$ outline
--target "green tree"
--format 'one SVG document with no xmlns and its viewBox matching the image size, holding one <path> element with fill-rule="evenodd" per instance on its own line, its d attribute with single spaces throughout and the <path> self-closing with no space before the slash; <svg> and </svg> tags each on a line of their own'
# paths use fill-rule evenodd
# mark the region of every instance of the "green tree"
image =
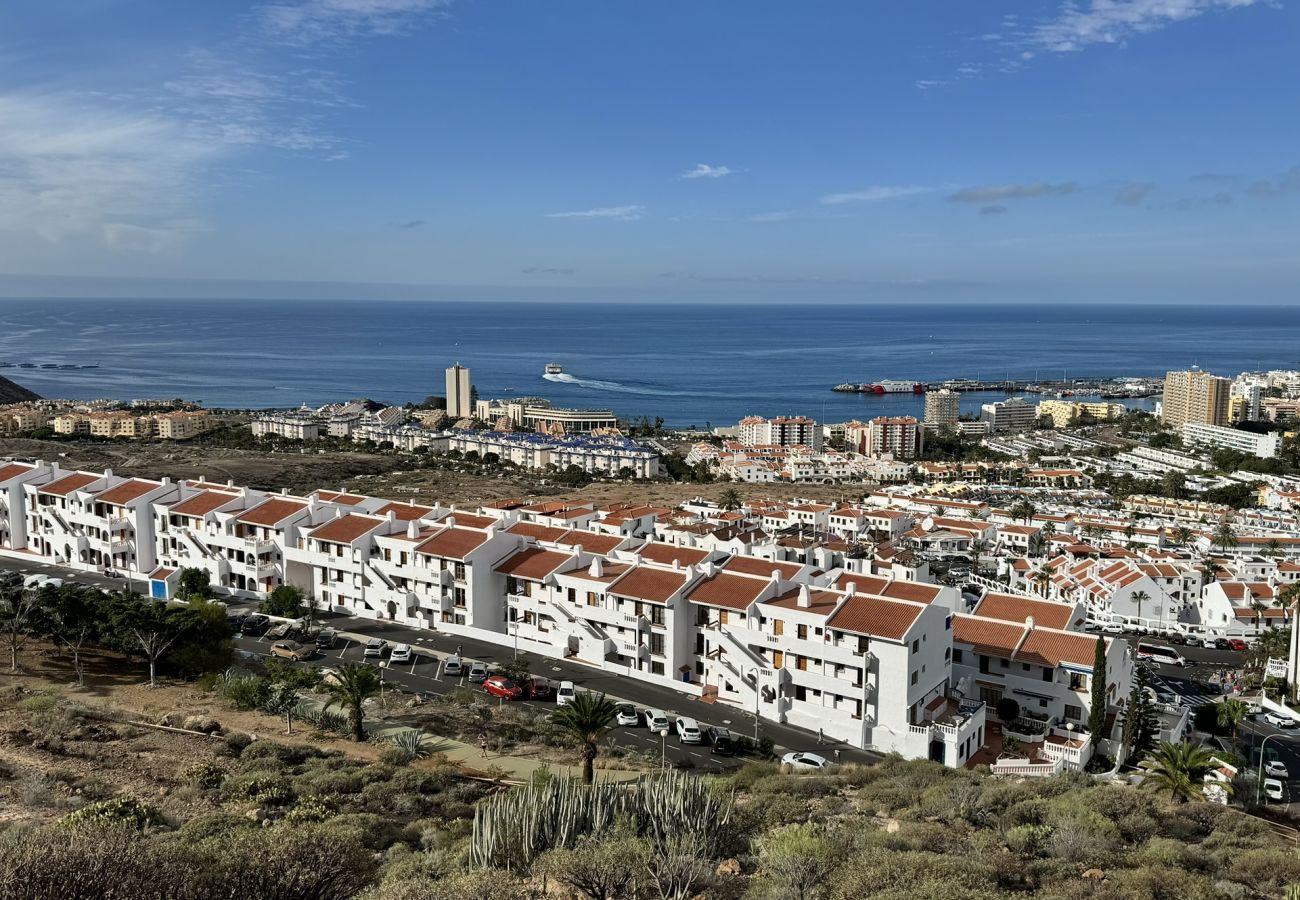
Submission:
<svg viewBox="0 0 1300 900">
<path fill-rule="evenodd" d="M 1014 519 L 1018 519 L 1026 523 L 1030 522 L 1036 513 L 1036 509 L 1033 504 L 1026 499 L 1021 499 L 1016 501 L 1010 508 L 1009 513 Z"/>
<path fill-rule="evenodd" d="M 770 876 L 785 891 L 780 896 L 803 900 L 811 897 L 837 867 L 842 855 L 842 846 L 818 824 L 808 823 L 789 825 L 766 835 L 759 841 L 759 860 L 762 871 Z"/>
<path fill-rule="evenodd" d="M 1181 804 L 1200 794 L 1205 777 L 1216 768 L 1211 750 L 1185 742 L 1177 743 L 1163 742 L 1148 755 L 1149 766 L 1143 785 L 1167 793 Z"/>
<path fill-rule="evenodd" d="M 581 838 L 573 849 L 557 849 L 547 853 L 540 862 L 539 868 L 548 876 L 578 891 L 591 900 L 620 900 L 640 895 L 637 884 L 644 879 L 644 870 L 651 861 L 651 850 L 648 842 L 633 835 L 619 835 L 604 841 L 593 835 Z"/>
<path fill-rule="evenodd" d="M 1234 748 L 1238 747 L 1238 732 L 1241 722 L 1245 720 L 1249 714 L 1249 708 L 1245 702 L 1236 698 L 1229 698 L 1216 705 L 1216 721 L 1219 727 L 1229 729 Z"/>
<path fill-rule="evenodd" d="M 144 655 L 149 667 L 149 687 L 156 687 L 157 663 L 181 637 L 193 622 L 185 611 L 164 603 L 123 595 L 110 613 L 111 623 L 118 636 L 118 640 L 129 650 L 138 651 Z"/>
<path fill-rule="evenodd" d="M 1180 526 L 1175 529 L 1174 535 L 1176 543 L 1180 546 L 1185 547 L 1189 544 L 1194 536 L 1193 530 L 1186 526 Z"/>
<path fill-rule="evenodd" d="M 1219 547 L 1222 552 L 1226 552 L 1234 548 L 1238 545 L 1238 539 L 1234 530 L 1230 522 L 1223 520 L 1216 528 L 1212 537 L 1212 541 L 1213 545 Z"/>
<path fill-rule="evenodd" d="M 1152 747 L 1159 732 L 1159 721 L 1149 687 L 1149 675 L 1145 666 L 1140 665 L 1135 668 L 1135 672 L 1124 716 L 1122 741 L 1131 756 L 1140 756 Z"/>
<path fill-rule="evenodd" d="M 382 688 L 380 677 L 375 668 L 360 663 L 348 663 L 338 669 L 333 680 L 323 685 L 329 698 L 325 708 L 339 706 L 347 710 L 353 739 L 357 743 L 365 741 L 364 720 L 364 702 L 379 694 Z"/>
<path fill-rule="evenodd" d="M 1098 636 L 1095 643 L 1093 672 L 1091 680 L 1091 705 L 1087 725 L 1088 730 L 1095 745 L 1108 736 L 1104 734 L 1108 703 L 1107 698 L 1107 646 L 1104 637 Z"/>
<path fill-rule="evenodd" d="M 19 670 L 18 661 L 19 655 L 37 628 L 41 607 L 41 591 L 19 589 L 5 590 L 0 596 L 0 630 L 3 634 L 5 643 L 10 654 L 10 672 L 16 674 Z"/>
<path fill-rule="evenodd" d="M 68 651 L 71 657 L 73 669 L 79 686 L 84 683 L 84 674 L 81 659 L 81 653 L 84 647 L 100 638 L 106 626 L 106 606 L 102 591 L 65 587 L 55 592 L 47 609 L 47 630 L 51 637 Z"/>
<path fill-rule="evenodd" d="M 737 510 L 742 506 L 743 500 L 738 490 L 733 487 L 729 487 L 720 494 L 719 505 L 723 510 L 730 511 Z"/>
<path fill-rule="evenodd" d="M 579 746 L 582 753 L 584 782 L 591 784 L 594 780 L 594 762 L 598 754 L 599 741 L 613 725 L 617 712 L 617 705 L 603 695 L 586 692 L 579 694 L 570 702 L 556 711 L 551 718 L 552 724 L 563 734 Z"/>
<path fill-rule="evenodd" d="M 225 607 L 200 598 L 190 600 L 184 609 L 174 610 L 186 625 L 181 636 L 166 654 L 166 666 L 186 677 L 195 677 L 206 672 L 221 672 L 233 663 L 235 648 Z"/>
<path fill-rule="evenodd" d="M 303 615 L 304 611 L 304 592 L 296 586 L 288 584 L 280 584 L 271 593 L 259 606 L 259 612 L 280 617 L 295 619 Z"/>
<path fill-rule="evenodd" d="M 185 601 L 197 598 L 204 599 L 209 599 L 214 595 L 210 582 L 210 574 L 206 569 L 194 567 L 186 567 L 181 569 L 178 578 L 179 584 L 177 599 Z"/>
</svg>

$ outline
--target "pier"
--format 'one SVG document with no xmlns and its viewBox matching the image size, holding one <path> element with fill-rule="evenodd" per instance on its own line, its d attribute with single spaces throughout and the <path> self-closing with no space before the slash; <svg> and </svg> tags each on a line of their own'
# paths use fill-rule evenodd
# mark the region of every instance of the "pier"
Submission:
<svg viewBox="0 0 1300 900">
<path fill-rule="evenodd" d="M 1108 399 L 1140 398 L 1158 395 L 1163 391 L 1163 378 L 1142 377 L 1138 378 L 1096 378 L 1032 380 L 1004 379 L 993 380 L 973 379 L 953 379 L 923 383 L 924 390 L 945 389 L 965 393 L 1037 394 L 1066 397 L 1075 395 L 1098 396 Z M 837 392 L 875 394 L 870 383 L 843 383 L 831 389 Z"/>
</svg>

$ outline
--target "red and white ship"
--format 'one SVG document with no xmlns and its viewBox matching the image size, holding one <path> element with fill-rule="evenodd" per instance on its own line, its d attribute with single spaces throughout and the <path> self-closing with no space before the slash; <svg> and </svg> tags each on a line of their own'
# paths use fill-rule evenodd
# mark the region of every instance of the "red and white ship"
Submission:
<svg viewBox="0 0 1300 900">
<path fill-rule="evenodd" d="M 883 380 L 876 383 L 863 385 L 863 392 L 876 394 L 907 393 L 920 394 L 925 392 L 925 385 L 920 383 L 898 380 Z"/>
</svg>

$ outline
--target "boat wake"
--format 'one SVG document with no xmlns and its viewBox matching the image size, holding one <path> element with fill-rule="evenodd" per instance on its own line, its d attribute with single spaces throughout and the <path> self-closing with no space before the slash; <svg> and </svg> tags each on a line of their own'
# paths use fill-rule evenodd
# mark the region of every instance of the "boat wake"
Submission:
<svg viewBox="0 0 1300 900">
<path fill-rule="evenodd" d="M 676 392 L 666 391 L 609 381 L 579 378 L 566 373 L 558 374 L 543 374 L 543 379 L 557 383 L 570 385 L 595 390 L 622 393 L 647 395 L 676 396 Z"/>
</svg>

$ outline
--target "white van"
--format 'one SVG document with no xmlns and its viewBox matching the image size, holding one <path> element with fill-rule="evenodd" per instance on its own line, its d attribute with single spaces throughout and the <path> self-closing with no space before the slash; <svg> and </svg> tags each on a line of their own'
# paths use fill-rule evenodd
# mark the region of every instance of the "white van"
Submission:
<svg viewBox="0 0 1300 900">
<path fill-rule="evenodd" d="M 562 681 L 558 688 L 555 701 L 557 706 L 564 706 L 574 701 L 576 697 L 576 690 L 573 681 Z"/>
<path fill-rule="evenodd" d="M 1186 666 L 1186 659 L 1171 647 L 1143 642 L 1138 642 L 1136 654 L 1138 658 L 1166 665 Z"/>
<path fill-rule="evenodd" d="M 702 731 L 697 721 L 689 717 L 678 717 L 675 723 L 677 734 L 682 743 L 699 744 L 702 740 Z"/>
<path fill-rule="evenodd" d="M 669 729 L 670 725 L 669 719 L 667 714 L 664 710 L 658 709 L 646 709 L 644 716 L 645 721 L 648 729 L 656 734 Z"/>
</svg>

